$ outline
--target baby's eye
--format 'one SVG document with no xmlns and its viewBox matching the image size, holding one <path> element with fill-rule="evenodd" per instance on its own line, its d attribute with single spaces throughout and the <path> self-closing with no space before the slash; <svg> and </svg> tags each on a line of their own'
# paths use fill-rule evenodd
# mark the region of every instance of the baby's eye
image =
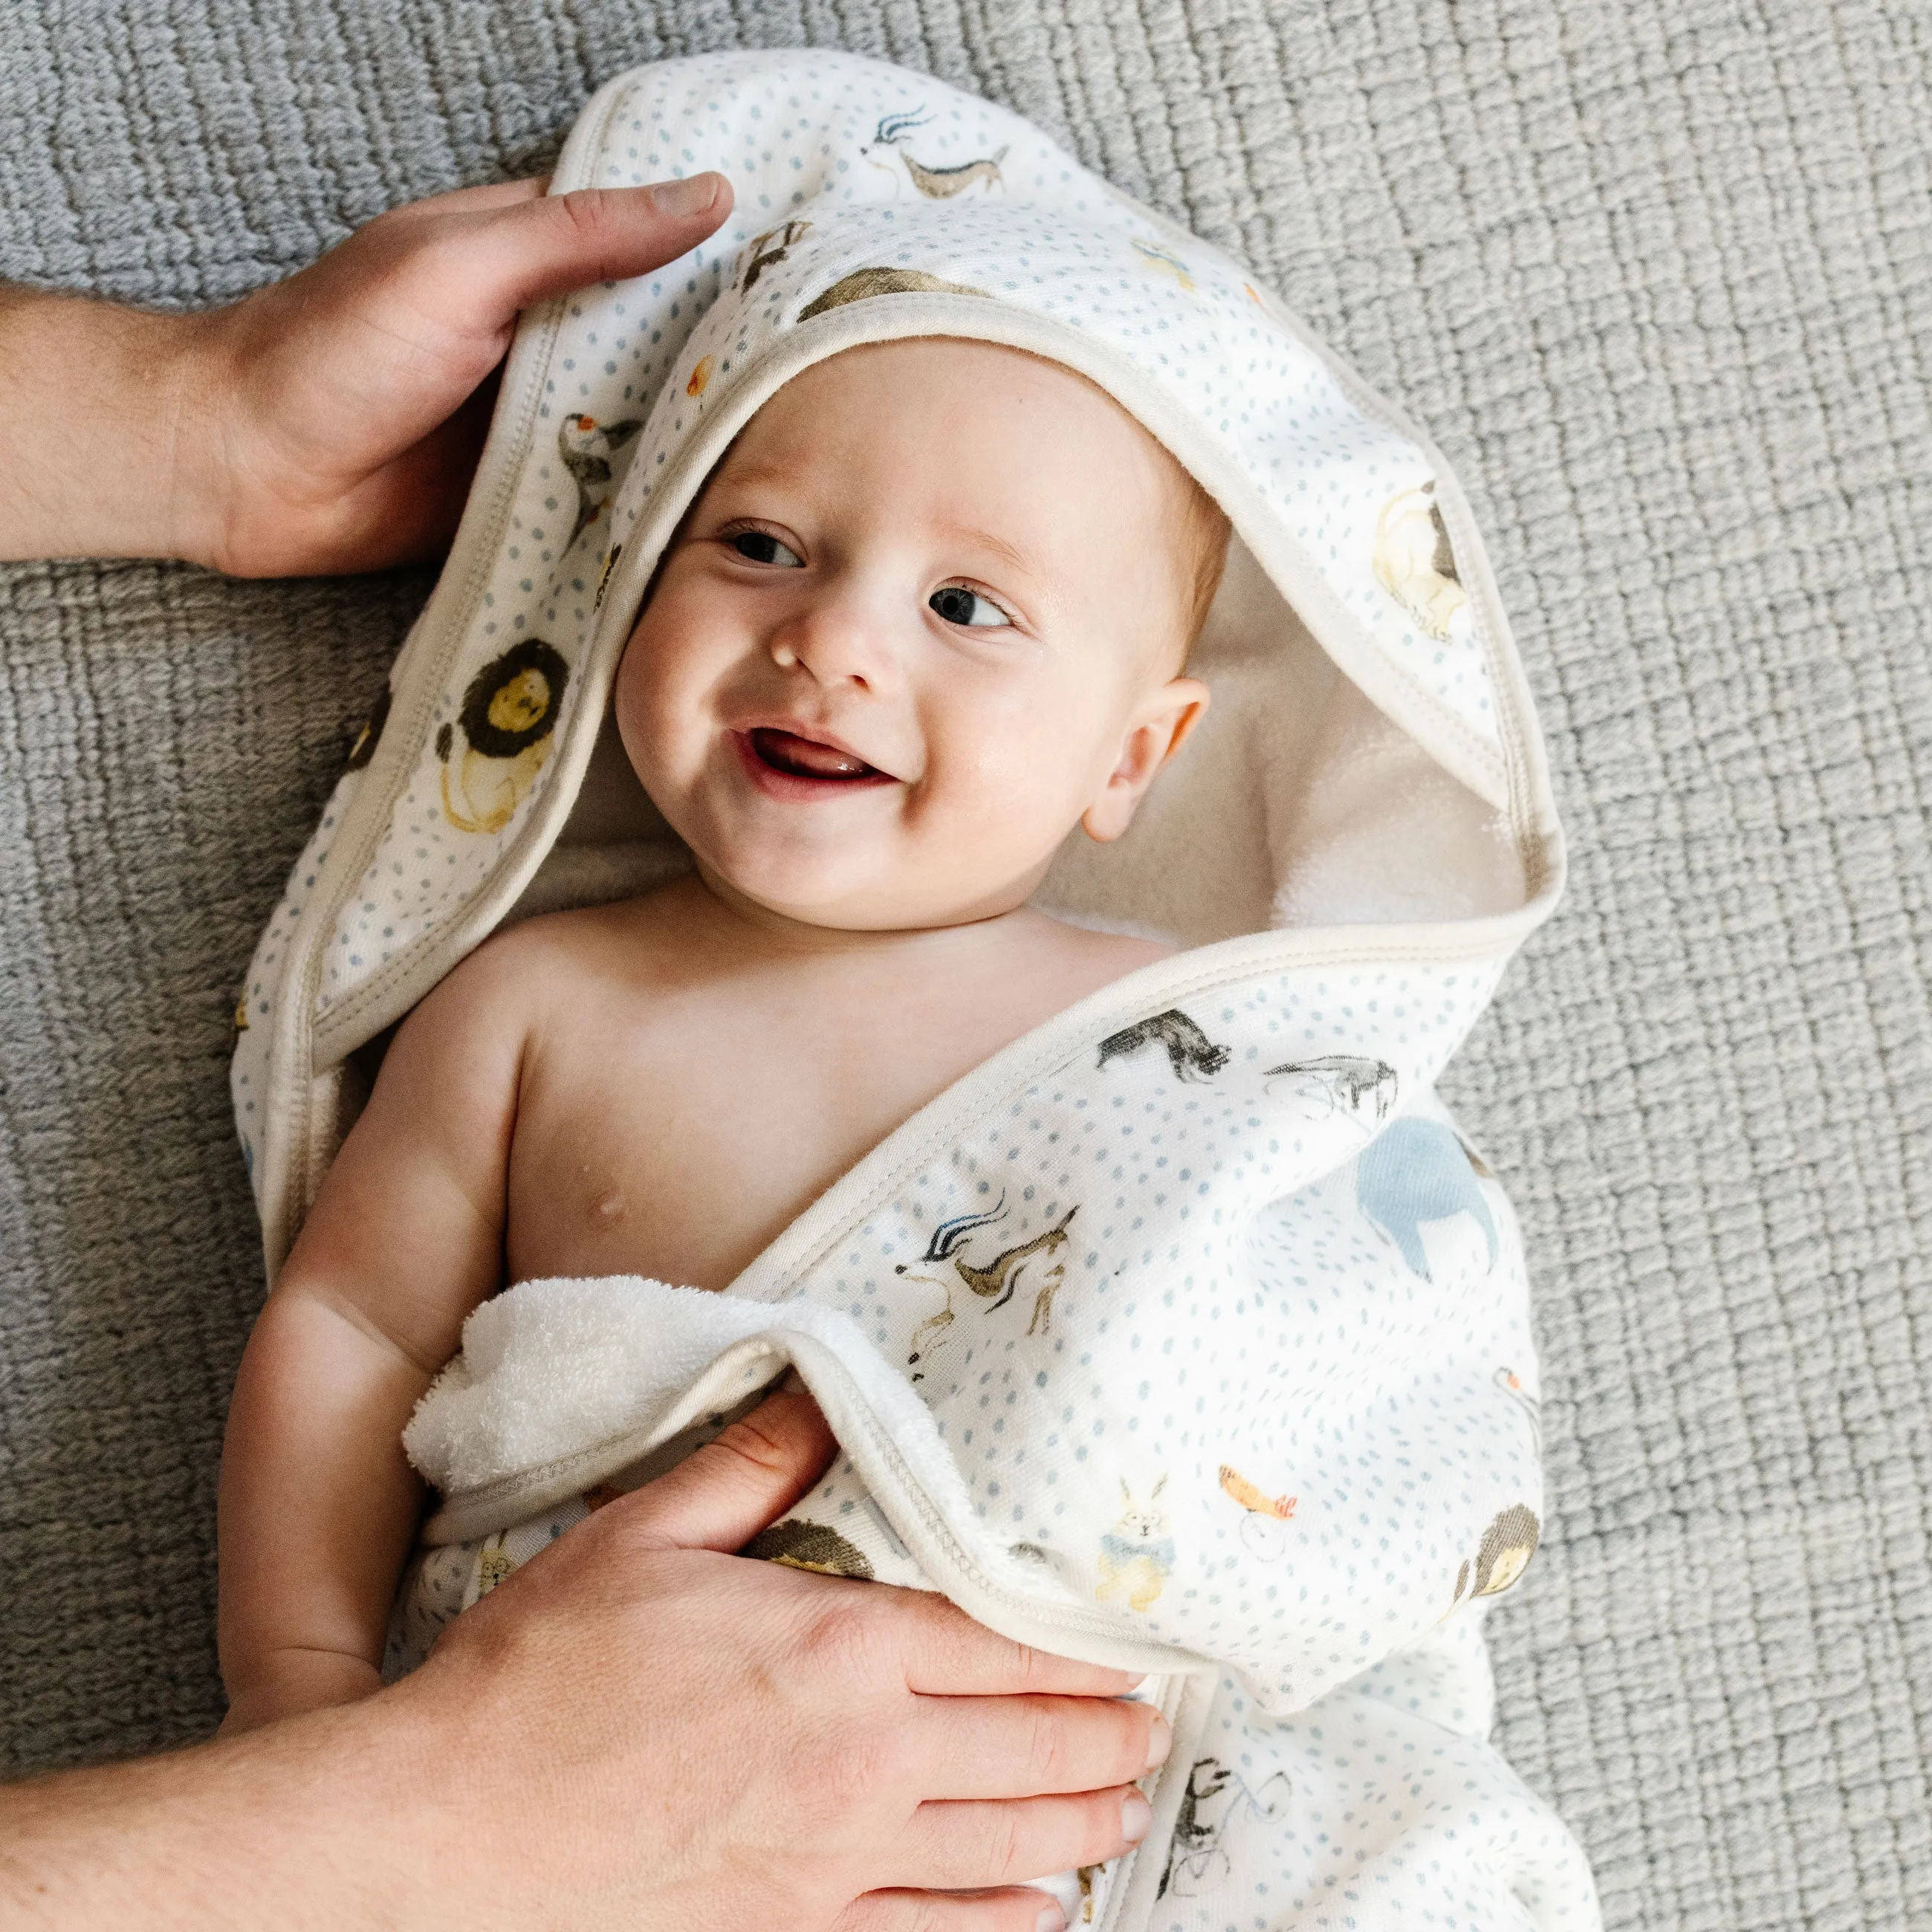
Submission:
<svg viewBox="0 0 1932 1932">
<path fill-rule="evenodd" d="M 784 544 L 767 532 L 753 530 L 739 532 L 728 539 L 731 547 L 741 556 L 761 564 L 780 565 L 787 567 L 802 567 L 802 560 Z"/>
<path fill-rule="evenodd" d="M 929 607 L 949 622 L 976 628 L 1010 626 L 1012 621 L 1006 613 L 988 598 L 962 586 L 950 585 L 935 591 L 928 599 Z"/>
</svg>

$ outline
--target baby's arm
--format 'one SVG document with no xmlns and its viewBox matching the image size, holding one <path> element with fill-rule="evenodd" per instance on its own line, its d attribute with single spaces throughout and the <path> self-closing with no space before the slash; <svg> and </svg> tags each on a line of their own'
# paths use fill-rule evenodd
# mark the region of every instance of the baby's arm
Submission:
<svg viewBox="0 0 1932 1932">
<path fill-rule="evenodd" d="M 518 944 L 487 946 L 444 982 L 403 1024 L 386 1057 L 368 1106 L 346 1140 L 247 1346 L 228 1417 L 219 1492 L 219 1650 L 232 1728 L 358 1696 L 377 1688 L 388 1610 L 418 1519 L 422 1488 L 400 1448 L 400 1431 L 434 1374 L 456 1351 L 464 1318 L 501 1282 L 507 1164 L 528 1016 Z"/>
</svg>

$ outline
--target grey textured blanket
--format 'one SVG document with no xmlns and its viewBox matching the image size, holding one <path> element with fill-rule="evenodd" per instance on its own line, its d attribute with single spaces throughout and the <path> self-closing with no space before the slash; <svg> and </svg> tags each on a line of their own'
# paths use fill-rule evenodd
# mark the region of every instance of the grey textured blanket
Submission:
<svg viewBox="0 0 1932 1932">
<path fill-rule="evenodd" d="M 1571 899 L 1511 976 L 1450 1093 L 1521 1205 L 1541 1292 L 1553 1520 L 1528 1585 L 1494 1620 L 1507 1751 L 1583 1836 L 1618 1928 L 1905 1927 L 1932 1916 L 1930 1369 L 1932 1366 L 1932 881 L 1926 817 L 1931 772 L 1932 16 L 1912 0 L 70 0 L 0 13 L 0 274 L 164 303 L 219 301 L 295 268 L 385 206 L 542 165 L 596 82 L 635 60 L 730 45 L 835 42 L 927 69 L 1016 106 L 1116 179 L 1252 261 L 1316 328 L 1433 430 L 1474 496 L 1542 706 L 1575 857 Z M 231 1006 L 254 938 L 428 578 L 244 586 L 170 566 L 66 565 L 5 572 L 0 801 L 0 1764 L 37 1767 L 186 1739 L 214 1721 L 213 1503 L 221 1414 L 262 1280 L 224 1084 Z M 72 452 L 112 487 L 113 450 Z"/>
</svg>

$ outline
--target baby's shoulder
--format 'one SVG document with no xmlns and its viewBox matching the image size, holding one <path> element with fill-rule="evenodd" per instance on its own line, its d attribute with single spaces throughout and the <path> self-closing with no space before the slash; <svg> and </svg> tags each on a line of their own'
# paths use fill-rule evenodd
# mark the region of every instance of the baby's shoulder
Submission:
<svg viewBox="0 0 1932 1932">
<path fill-rule="evenodd" d="M 534 1011 L 580 999 L 592 986 L 618 976 L 630 980 L 649 974 L 657 920 L 640 914 L 643 902 L 634 900 L 534 916 L 497 930 L 455 968 L 438 990 L 470 1004 L 505 1011 Z"/>
</svg>

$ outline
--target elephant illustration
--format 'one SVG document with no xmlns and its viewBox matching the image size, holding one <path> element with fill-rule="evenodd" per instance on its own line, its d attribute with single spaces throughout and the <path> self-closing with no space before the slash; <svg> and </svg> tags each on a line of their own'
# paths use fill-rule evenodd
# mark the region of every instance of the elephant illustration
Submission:
<svg viewBox="0 0 1932 1932">
<path fill-rule="evenodd" d="M 1360 1211 L 1371 1223 L 1395 1243 L 1410 1270 L 1425 1280 L 1432 1279 L 1419 1229 L 1423 1224 L 1468 1214 L 1475 1220 L 1486 1238 L 1490 1268 L 1495 1266 L 1499 1242 L 1493 1218 L 1468 1153 L 1453 1131 L 1432 1121 L 1411 1116 L 1392 1123 L 1364 1150 L 1357 1163 L 1357 1193 Z"/>
</svg>

